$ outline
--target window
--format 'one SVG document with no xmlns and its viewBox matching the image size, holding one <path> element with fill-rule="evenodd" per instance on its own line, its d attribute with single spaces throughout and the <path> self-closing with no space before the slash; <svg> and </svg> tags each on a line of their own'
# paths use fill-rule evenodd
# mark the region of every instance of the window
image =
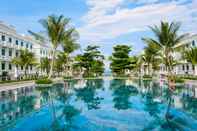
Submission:
<svg viewBox="0 0 197 131">
<path fill-rule="evenodd" d="M 2 35 L 1 37 L 2 41 L 5 41 L 5 35 Z"/>
<path fill-rule="evenodd" d="M 12 70 L 12 64 L 9 64 L 9 70 Z"/>
<path fill-rule="evenodd" d="M 21 70 L 23 70 L 23 66 L 21 66 Z"/>
<path fill-rule="evenodd" d="M 16 45 L 18 45 L 18 40 L 15 41 Z"/>
<path fill-rule="evenodd" d="M 28 42 L 27 44 L 26 42 L 26 48 L 30 47 L 29 46 Z"/>
<path fill-rule="evenodd" d="M 9 41 L 9 43 L 12 43 L 12 38 L 10 36 Z"/>
<path fill-rule="evenodd" d="M 9 56 L 12 56 L 12 49 L 9 49 Z"/>
<path fill-rule="evenodd" d="M 40 54 L 42 54 L 42 50 L 40 50 Z"/>
<path fill-rule="evenodd" d="M 192 46 L 195 46 L 195 41 L 193 39 L 192 44 Z"/>
<path fill-rule="evenodd" d="M 32 70 L 32 64 L 30 67 L 30 70 Z"/>
<path fill-rule="evenodd" d="M 5 70 L 5 63 L 2 63 L 1 66 L 2 70 Z"/>
<path fill-rule="evenodd" d="M 187 70 L 189 70 L 189 65 L 187 65 Z"/>
<path fill-rule="evenodd" d="M 2 53 L 1 51 L 2 56 L 5 56 L 5 48 L 2 48 Z"/>
<path fill-rule="evenodd" d="M 17 58 L 19 54 L 17 50 L 16 52 L 16 56 Z"/>
<path fill-rule="evenodd" d="M 23 47 L 23 42 L 21 42 L 21 46 Z"/>
<path fill-rule="evenodd" d="M 32 43 L 30 46 L 30 49 L 32 49 Z"/>
<path fill-rule="evenodd" d="M 182 69 L 183 70 L 185 70 L 185 66 L 183 64 Z"/>
</svg>

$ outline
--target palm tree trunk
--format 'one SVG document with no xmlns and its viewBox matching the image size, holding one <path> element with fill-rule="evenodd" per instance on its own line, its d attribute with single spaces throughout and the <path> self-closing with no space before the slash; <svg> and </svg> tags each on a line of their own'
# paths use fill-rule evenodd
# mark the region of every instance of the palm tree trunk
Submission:
<svg viewBox="0 0 197 131">
<path fill-rule="evenodd" d="M 50 79 L 52 77 L 54 64 L 55 58 L 55 52 L 56 54 L 55 50 L 57 49 L 53 49 L 52 54 L 52 60 L 49 74 L 48 79 Z"/>
<path fill-rule="evenodd" d="M 25 80 L 27 77 L 27 66 L 25 64 L 24 69 L 25 73 L 24 71 L 25 74 Z"/>
</svg>

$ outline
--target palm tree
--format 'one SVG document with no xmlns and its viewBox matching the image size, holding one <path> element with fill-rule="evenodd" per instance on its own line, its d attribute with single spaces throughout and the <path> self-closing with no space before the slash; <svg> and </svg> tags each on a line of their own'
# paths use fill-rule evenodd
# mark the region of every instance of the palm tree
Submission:
<svg viewBox="0 0 197 131">
<path fill-rule="evenodd" d="M 33 52 L 29 52 L 28 50 L 21 50 L 20 52 L 20 56 L 18 57 L 16 57 L 12 59 L 12 63 L 18 66 L 19 64 L 19 66 L 23 66 L 25 71 L 25 76 L 27 76 L 27 72 L 28 66 L 32 66 L 37 64 L 36 61 L 36 60 L 35 56 Z"/>
<path fill-rule="evenodd" d="M 64 52 L 58 52 L 57 56 L 55 60 L 55 71 L 59 73 L 58 74 L 64 70 L 65 70 L 68 63 L 69 58 L 68 60 L 68 54 Z"/>
<path fill-rule="evenodd" d="M 144 48 L 144 54 L 142 55 L 142 59 L 144 63 L 145 64 L 147 65 L 148 73 L 148 75 L 152 75 L 153 72 L 152 71 L 158 70 L 158 69 L 160 62 L 160 55 L 159 48 L 153 43 L 148 43 L 147 42 L 148 46 Z"/>
<path fill-rule="evenodd" d="M 54 62 L 57 48 L 63 41 L 65 34 L 65 29 L 68 24 L 70 21 L 70 19 L 66 18 L 62 15 L 59 16 L 53 15 L 49 16 L 48 17 L 48 18 L 40 20 L 40 22 L 45 29 L 45 33 L 46 32 L 49 39 L 52 45 L 52 59 L 50 71 L 48 79 L 49 77 L 50 79 L 53 73 Z"/>
<path fill-rule="evenodd" d="M 73 62 L 72 64 L 72 59 L 70 55 L 76 50 L 80 48 L 80 46 L 77 42 L 77 41 L 79 37 L 79 35 L 77 31 L 73 28 L 72 28 L 68 30 L 67 29 L 63 42 L 63 50 L 64 52 L 60 54 L 61 58 L 64 59 L 64 64 L 67 77 L 69 75 L 69 71 L 73 72 L 72 71 L 71 69 Z"/>
<path fill-rule="evenodd" d="M 77 42 L 78 38 L 79 38 L 79 34 L 78 33 L 74 28 L 70 28 L 70 29 L 66 31 L 63 41 L 63 49 L 65 53 L 70 54 L 74 52 L 76 50 L 80 48 L 80 46 Z"/>
<path fill-rule="evenodd" d="M 191 48 L 187 50 L 184 52 L 184 56 L 183 56 L 188 62 L 192 63 L 193 66 L 195 66 L 194 73 L 196 76 L 197 74 L 197 47 L 192 47 L 194 48 Z"/>
<path fill-rule="evenodd" d="M 70 19 L 66 18 L 62 15 L 58 16 L 54 15 L 50 15 L 45 19 L 43 19 L 39 21 L 44 28 L 45 29 L 44 33 L 46 33 L 47 37 L 47 38 L 52 45 L 52 58 L 51 63 L 50 70 L 48 78 L 50 79 L 52 77 L 54 65 L 56 54 L 57 48 L 61 45 L 62 45 L 64 38 L 67 34 L 67 33 L 70 28 L 68 25 L 70 21 Z M 39 34 L 35 33 L 31 31 L 28 32 L 36 38 L 36 39 L 41 41 L 42 42 L 46 40 L 45 37 Z"/>
<path fill-rule="evenodd" d="M 179 35 L 178 36 L 178 32 L 180 28 L 180 23 L 173 22 L 171 23 L 165 22 L 161 22 L 161 24 L 160 26 L 156 26 L 150 27 L 154 34 L 155 34 L 156 38 L 157 39 L 147 38 L 143 38 L 143 41 L 146 43 L 150 43 L 154 44 L 155 47 L 159 49 L 162 57 L 162 61 L 165 65 L 167 69 L 168 73 L 168 81 L 173 80 L 174 80 L 173 72 L 173 68 L 174 62 L 173 54 L 177 51 L 182 47 L 186 45 L 182 44 L 179 44 L 186 38 L 187 34 Z"/>
<path fill-rule="evenodd" d="M 50 62 L 51 62 L 49 58 L 45 57 L 46 58 L 41 58 L 40 65 L 39 66 L 42 71 L 46 71 L 47 75 L 49 74 L 50 68 Z"/>
</svg>

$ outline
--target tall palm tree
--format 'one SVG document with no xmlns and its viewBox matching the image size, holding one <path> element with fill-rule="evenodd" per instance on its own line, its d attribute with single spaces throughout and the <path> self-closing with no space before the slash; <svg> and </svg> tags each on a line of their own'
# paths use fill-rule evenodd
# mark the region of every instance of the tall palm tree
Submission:
<svg viewBox="0 0 197 131">
<path fill-rule="evenodd" d="M 178 36 L 178 32 L 180 28 L 180 23 L 173 22 L 171 23 L 165 22 L 161 22 L 161 24 L 160 26 L 156 26 L 150 27 L 153 32 L 155 35 L 156 39 L 148 38 L 143 38 L 143 41 L 145 41 L 145 43 L 151 43 L 155 45 L 160 51 L 162 55 L 162 61 L 165 65 L 167 67 L 168 75 L 168 81 L 174 79 L 173 73 L 173 69 L 174 61 L 173 54 L 181 48 L 182 47 L 186 45 L 182 44 L 179 44 L 186 38 L 187 34 L 179 35 Z"/>
<path fill-rule="evenodd" d="M 194 73 L 196 76 L 197 74 L 197 47 L 192 47 L 194 48 L 191 48 L 187 50 L 184 52 L 184 56 L 183 56 L 188 62 L 192 63 L 193 66 L 195 66 Z"/>
<path fill-rule="evenodd" d="M 27 76 L 27 72 L 28 66 L 32 66 L 37 64 L 36 61 L 36 60 L 35 56 L 33 52 L 29 52 L 28 50 L 21 50 L 20 52 L 20 56 L 18 57 L 16 57 L 12 59 L 12 63 L 16 65 L 23 66 L 25 71 L 25 78 Z"/>
<path fill-rule="evenodd" d="M 70 19 L 66 18 L 62 15 L 58 16 L 54 15 L 50 15 L 52 16 L 49 16 L 45 19 L 40 20 L 41 25 L 45 28 L 45 31 L 52 45 L 52 59 L 50 71 L 48 78 L 52 78 L 51 77 L 53 73 L 54 62 L 56 53 L 57 47 L 62 44 L 65 34 L 65 29 L 69 23 L 70 21 Z"/>
<path fill-rule="evenodd" d="M 70 19 L 66 18 L 62 15 L 59 16 L 55 15 L 51 15 L 44 19 L 43 19 L 39 21 L 44 28 L 45 29 L 44 32 L 46 36 L 47 34 L 47 38 L 52 45 L 52 58 L 51 63 L 50 70 L 48 78 L 50 79 L 52 77 L 54 65 L 56 54 L 57 48 L 61 45 L 62 45 L 64 38 L 67 34 L 67 33 L 70 28 L 68 25 L 69 25 L 70 21 Z M 44 42 L 46 40 L 45 36 L 41 35 L 42 34 L 35 33 L 31 31 L 28 32 L 35 37 L 38 40 L 42 42 Z"/>
</svg>

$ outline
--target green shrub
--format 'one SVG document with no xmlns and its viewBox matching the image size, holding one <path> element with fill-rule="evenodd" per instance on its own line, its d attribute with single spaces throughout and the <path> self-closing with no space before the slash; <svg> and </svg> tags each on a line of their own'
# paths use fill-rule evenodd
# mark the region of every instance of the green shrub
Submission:
<svg viewBox="0 0 197 131">
<path fill-rule="evenodd" d="M 152 76 L 148 75 L 144 75 L 143 78 L 148 79 L 152 79 Z"/>
<path fill-rule="evenodd" d="M 183 79 L 193 80 L 197 80 L 197 77 L 195 76 L 184 76 Z"/>
<path fill-rule="evenodd" d="M 68 79 L 72 79 L 74 77 L 70 76 L 64 76 L 63 78 L 67 80 Z"/>
<path fill-rule="evenodd" d="M 52 84 L 54 82 L 52 80 L 48 79 L 38 79 L 40 80 L 36 80 L 35 83 L 38 84 Z"/>
<path fill-rule="evenodd" d="M 184 79 L 183 79 L 180 77 L 176 77 L 175 80 L 176 83 L 184 83 L 185 82 Z"/>
</svg>

